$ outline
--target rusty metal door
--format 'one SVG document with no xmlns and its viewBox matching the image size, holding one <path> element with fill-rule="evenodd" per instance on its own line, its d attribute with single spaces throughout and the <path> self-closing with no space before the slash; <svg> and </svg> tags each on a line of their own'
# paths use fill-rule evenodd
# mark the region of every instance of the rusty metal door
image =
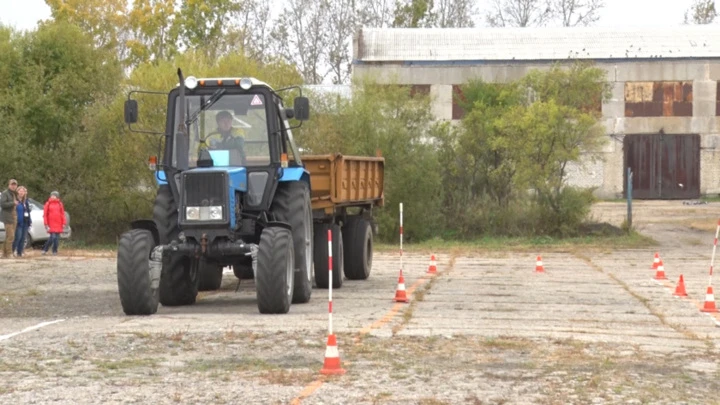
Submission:
<svg viewBox="0 0 720 405">
<path fill-rule="evenodd" d="M 623 188 L 625 197 L 627 193 L 627 167 L 631 168 L 633 172 L 633 198 L 644 199 L 675 199 L 698 198 L 700 194 L 700 136 L 696 134 L 681 135 L 657 134 L 642 134 L 638 135 L 627 135 L 624 139 L 624 160 L 625 164 Z"/>
</svg>

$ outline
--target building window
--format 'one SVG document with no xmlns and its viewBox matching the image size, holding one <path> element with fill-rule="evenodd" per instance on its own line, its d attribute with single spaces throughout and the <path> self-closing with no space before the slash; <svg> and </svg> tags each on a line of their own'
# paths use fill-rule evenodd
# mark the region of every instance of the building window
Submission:
<svg viewBox="0 0 720 405">
<path fill-rule="evenodd" d="M 625 117 L 692 117 L 693 113 L 692 102 L 692 82 L 625 82 Z"/>
<path fill-rule="evenodd" d="M 453 85 L 452 90 L 452 120 L 459 120 L 464 117 L 466 112 L 464 110 L 460 105 L 459 102 L 465 101 L 465 99 L 462 90 L 461 85 Z"/>
<path fill-rule="evenodd" d="M 720 81 L 717 82 L 716 102 L 716 116 L 720 116 Z"/>
<path fill-rule="evenodd" d="M 430 85 L 412 85 L 410 89 L 410 95 L 411 97 L 420 96 L 429 96 L 430 94 Z"/>
</svg>

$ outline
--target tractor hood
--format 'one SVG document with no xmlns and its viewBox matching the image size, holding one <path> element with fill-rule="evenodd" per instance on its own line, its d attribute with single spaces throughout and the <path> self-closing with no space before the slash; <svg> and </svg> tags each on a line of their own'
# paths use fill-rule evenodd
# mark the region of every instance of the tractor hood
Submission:
<svg viewBox="0 0 720 405">
<path fill-rule="evenodd" d="M 246 168 L 242 167 L 205 167 L 201 168 L 195 168 L 187 170 L 183 173 L 209 173 L 211 172 L 216 173 L 220 172 L 227 173 L 227 177 L 229 180 L 228 188 L 232 190 L 243 192 L 247 192 L 247 173 Z"/>
</svg>

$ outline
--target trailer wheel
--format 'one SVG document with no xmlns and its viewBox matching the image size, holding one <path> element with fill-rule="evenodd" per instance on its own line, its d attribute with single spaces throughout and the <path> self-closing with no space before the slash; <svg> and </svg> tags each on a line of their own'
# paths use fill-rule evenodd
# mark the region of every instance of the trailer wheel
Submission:
<svg viewBox="0 0 720 405">
<path fill-rule="evenodd" d="M 258 307 L 261 314 L 283 314 L 288 312 L 293 298 L 294 282 L 294 246 L 291 231 L 278 227 L 268 227 L 263 230 L 258 249 L 256 284 Z"/>
<path fill-rule="evenodd" d="M 309 186 L 304 182 L 279 183 L 271 209 L 277 220 L 286 222 L 291 225 L 295 256 L 295 264 L 299 270 L 295 273 L 293 303 L 306 303 L 310 301 L 312 292 L 312 282 L 313 226 Z"/>
<path fill-rule="evenodd" d="M 209 263 L 201 264 L 199 268 L 199 280 L 198 291 L 212 291 L 217 290 L 221 287 L 223 275 L 223 266 Z"/>
<path fill-rule="evenodd" d="M 350 219 L 343 228 L 343 239 L 344 245 L 347 249 L 345 256 L 344 268 L 345 276 L 351 280 L 364 280 L 368 278 L 370 274 L 372 266 L 373 246 L 373 237 L 370 222 L 363 218 L 359 217 Z"/>
<path fill-rule="evenodd" d="M 123 234 L 119 243 L 117 255 L 117 272 L 118 288 L 122 307 L 125 315 L 150 315 L 156 313 L 158 306 L 158 293 L 157 284 L 153 286 L 150 263 L 150 255 L 154 246 L 154 240 L 152 235 L 148 230 L 134 229 Z"/>
<path fill-rule="evenodd" d="M 329 227 L 332 231 L 333 279 L 332 278 L 333 289 L 342 287 L 344 262 L 343 257 L 343 240 L 340 226 L 336 224 L 315 224 L 315 246 L 314 250 L 315 266 L 315 281 L 318 288 L 329 288 L 328 247 L 327 231 Z"/>
<path fill-rule="evenodd" d="M 190 259 L 174 256 L 168 261 L 164 260 L 162 269 L 159 292 L 159 300 L 162 305 L 167 306 L 189 305 L 195 303 L 198 290 L 198 283 L 197 274 L 192 274 Z M 179 233 L 178 222 L 178 211 L 170 188 L 166 185 L 160 185 L 153 209 L 153 217 L 158 231 L 160 244 L 165 245 L 176 239 Z"/>
</svg>

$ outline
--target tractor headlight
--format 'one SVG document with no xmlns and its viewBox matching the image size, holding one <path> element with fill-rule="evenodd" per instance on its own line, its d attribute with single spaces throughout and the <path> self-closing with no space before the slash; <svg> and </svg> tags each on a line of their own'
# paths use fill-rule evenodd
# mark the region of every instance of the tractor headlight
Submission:
<svg viewBox="0 0 720 405">
<path fill-rule="evenodd" d="M 220 220 L 224 217 L 223 216 L 222 206 L 213 206 L 209 207 L 209 219 L 212 220 Z"/>
<path fill-rule="evenodd" d="M 189 220 L 200 220 L 200 207 L 186 207 L 186 219 Z"/>
<path fill-rule="evenodd" d="M 190 76 L 185 79 L 185 87 L 192 90 L 193 89 L 194 89 L 197 87 L 198 81 L 194 76 Z"/>
<path fill-rule="evenodd" d="M 244 90 L 248 90 L 252 87 L 252 83 L 251 79 L 247 78 L 242 78 L 239 83 L 241 88 Z"/>
<path fill-rule="evenodd" d="M 200 221 L 198 220 L 206 221 L 211 220 L 209 221 L 222 220 L 223 218 L 223 211 L 222 206 L 204 206 L 202 207 L 186 207 L 186 220 L 191 221 Z"/>
</svg>

